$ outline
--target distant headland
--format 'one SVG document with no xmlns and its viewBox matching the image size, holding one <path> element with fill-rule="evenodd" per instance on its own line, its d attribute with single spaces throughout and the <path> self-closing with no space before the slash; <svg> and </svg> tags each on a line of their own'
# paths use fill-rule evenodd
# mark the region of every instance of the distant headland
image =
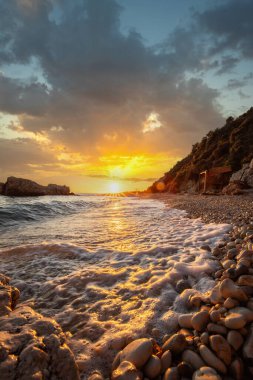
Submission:
<svg viewBox="0 0 253 380">
<path fill-rule="evenodd" d="M 63 186 L 55 184 L 49 184 L 46 186 L 41 185 L 35 182 L 28 179 L 18 178 L 12 176 L 8 177 L 6 183 L 0 183 L 0 195 L 11 196 L 33 196 L 56 195 L 74 195 L 74 193 L 71 193 L 69 187 L 64 185 Z"/>
</svg>

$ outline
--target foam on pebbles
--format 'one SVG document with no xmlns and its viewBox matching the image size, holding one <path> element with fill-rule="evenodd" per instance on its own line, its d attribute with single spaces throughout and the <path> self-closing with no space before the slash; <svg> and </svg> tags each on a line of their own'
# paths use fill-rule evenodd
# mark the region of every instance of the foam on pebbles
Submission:
<svg viewBox="0 0 253 380">
<path fill-rule="evenodd" d="M 221 378 L 217 373 L 212 367 L 207 367 L 205 366 L 194 372 L 192 380 L 221 380 Z"/>
<path fill-rule="evenodd" d="M 124 362 L 121 362 L 117 369 L 112 373 L 112 375 L 111 379 L 114 380 L 140 380 L 142 379 L 142 375 L 131 362 L 127 361 L 122 361 Z"/>
<path fill-rule="evenodd" d="M 242 380 L 252 378 L 253 374 L 253 246 L 253 235 L 246 233 L 248 228 L 253 229 L 253 225 L 234 228 L 230 234 L 230 238 L 215 249 L 215 257 L 222 261 L 223 268 L 217 277 L 216 272 L 212 275 L 216 280 L 215 287 L 204 293 L 196 292 L 188 288 L 181 293 L 180 297 L 189 301 L 184 303 L 188 308 L 187 312 L 178 314 L 177 327 L 174 323 L 174 330 L 159 341 L 153 340 L 152 348 L 145 365 L 137 367 L 142 373 L 144 378 L 168 380 L 190 379 L 197 380 L 218 380 L 225 379 Z M 129 353 L 128 358 L 133 356 L 132 363 L 136 364 L 136 356 Z M 185 283 L 180 283 L 179 291 L 184 288 Z"/>
<path fill-rule="evenodd" d="M 79 380 L 80 378 L 77 364 L 75 361 L 74 356 L 67 344 L 67 339 L 60 326 L 52 319 L 43 317 L 28 306 L 21 303 L 16 306 L 19 295 L 17 289 L 9 285 L 9 279 L 0 274 L 0 376 L 1 380 L 27 379 L 42 380 L 48 380 L 52 379 L 59 380 L 64 379 Z"/>
</svg>

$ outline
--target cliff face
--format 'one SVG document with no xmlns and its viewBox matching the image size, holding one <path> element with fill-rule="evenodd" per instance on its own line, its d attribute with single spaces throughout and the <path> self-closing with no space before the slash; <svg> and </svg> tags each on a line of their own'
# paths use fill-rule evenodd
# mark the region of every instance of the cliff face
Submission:
<svg viewBox="0 0 253 380">
<path fill-rule="evenodd" d="M 6 184 L 0 183 L 0 194 L 8 196 L 31 196 L 54 195 L 70 195 L 70 188 L 66 186 L 61 186 L 53 184 L 49 184 L 48 186 L 43 186 L 33 181 L 27 179 L 12 177 L 8 177 Z"/>
<path fill-rule="evenodd" d="M 194 192 L 198 191 L 199 173 L 206 170 L 217 167 L 231 166 L 232 172 L 230 175 L 226 175 L 220 176 L 220 184 L 222 187 L 228 184 L 230 176 L 234 172 L 240 170 L 245 163 L 249 163 L 253 157 L 253 107 L 249 111 L 235 119 L 229 117 L 223 127 L 210 132 L 203 138 L 201 142 L 193 145 L 191 153 L 179 162 L 170 170 L 148 188 L 148 192 L 184 192 L 182 191 Z"/>
</svg>

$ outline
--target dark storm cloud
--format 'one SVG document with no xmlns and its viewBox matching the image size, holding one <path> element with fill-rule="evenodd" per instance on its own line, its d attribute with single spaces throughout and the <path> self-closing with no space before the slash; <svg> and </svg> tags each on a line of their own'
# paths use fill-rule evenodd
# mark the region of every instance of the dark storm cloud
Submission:
<svg viewBox="0 0 253 380">
<path fill-rule="evenodd" d="M 214 53 L 222 52 L 226 49 L 240 52 L 243 57 L 248 58 L 253 58 L 253 25 L 252 20 L 253 8 L 253 4 L 252 0 L 228 0 L 226 2 L 200 13 L 195 16 L 202 30 L 210 34 L 212 38 L 212 46 L 211 51 Z"/>
<path fill-rule="evenodd" d="M 238 58 L 225 52 L 225 50 L 239 47 L 240 51 L 246 56 L 246 51 L 252 41 L 252 26 L 248 23 L 250 14 L 250 1 L 239 2 L 231 1 L 194 16 L 195 26 L 190 29 L 177 28 L 162 45 L 151 48 L 146 46 L 140 34 L 134 31 L 124 34 L 120 31 L 120 16 L 121 8 L 115 0 L 76 0 L 75 2 L 54 0 L 0 0 L 1 31 L 0 36 L 0 63 L 29 63 L 34 56 L 38 59 L 47 83 L 43 84 L 37 82 L 21 83 L 1 75 L 0 80 L 0 111 L 20 115 L 20 121 L 25 129 L 36 132 L 47 131 L 52 140 L 65 144 L 72 149 L 87 152 L 98 150 L 105 144 L 112 150 L 118 145 L 124 152 L 130 145 L 161 151 L 170 149 L 177 145 L 183 151 L 208 130 L 222 124 L 222 119 L 216 103 L 219 92 L 211 88 L 202 80 L 194 79 L 194 74 L 204 69 L 216 69 L 219 75 L 235 68 Z M 163 126 L 154 133 L 143 136 L 142 126 L 148 114 L 153 111 L 158 112 Z M 244 21 L 239 25 L 239 33 L 234 26 L 238 17 Z M 224 50 L 221 58 L 217 59 L 214 53 Z M 189 139 L 181 140 L 182 133 L 188 133 Z M 205 43 L 204 32 L 213 49 Z M 244 12 L 239 17 L 239 6 Z M 241 39 L 246 32 L 246 40 Z"/>
<path fill-rule="evenodd" d="M 223 56 L 221 59 L 220 64 L 220 68 L 217 70 L 216 74 L 218 75 L 222 75 L 222 74 L 230 72 L 233 68 L 234 69 L 240 60 L 239 58 L 229 55 L 227 56 Z"/>
<path fill-rule="evenodd" d="M 0 74 L 0 110 L 7 113 L 14 114 L 20 114 L 25 113 L 30 115 L 37 116 L 43 115 L 46 111 L 48 106 L 48 90 L 45 84 L 35 83 L 28 84 L 20 83 L 16 80 L 9 78 L 7 78 Z"/>
</svg>

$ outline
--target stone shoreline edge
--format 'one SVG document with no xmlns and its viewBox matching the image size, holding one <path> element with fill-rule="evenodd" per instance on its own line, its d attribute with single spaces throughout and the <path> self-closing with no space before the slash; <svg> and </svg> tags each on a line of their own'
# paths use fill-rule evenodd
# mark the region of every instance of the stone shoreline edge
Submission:
<svg viewBox="0 0 253 380">
<path fill-rule="evenodd" d="M 177 380 L 181 379 L 206 380 L 213 380 L 230 379 L 241 380 L 252 379 L 253 373 L 253 241 L 253 225 L 247 222 L 238 227 L 234 222 L 227 241 L 216 246 L 212 251 L 212 255 L 220 262 L 220 269 L 213 275 L 217 285 L 210 291 L 188 299 L 189 313 L 178 315 L 178 325 L 174 332 L 169 335 L 164 335 L 162 343 L 154 339 L 142 338 L 132 341 L 117 354 L 112 365 L 111 380 L 124 380 L 128 379 L 135 380 Z M 98 373 L 93 375 L 92 380 L 103 380 L 102 375 Z"/>
</svg>

